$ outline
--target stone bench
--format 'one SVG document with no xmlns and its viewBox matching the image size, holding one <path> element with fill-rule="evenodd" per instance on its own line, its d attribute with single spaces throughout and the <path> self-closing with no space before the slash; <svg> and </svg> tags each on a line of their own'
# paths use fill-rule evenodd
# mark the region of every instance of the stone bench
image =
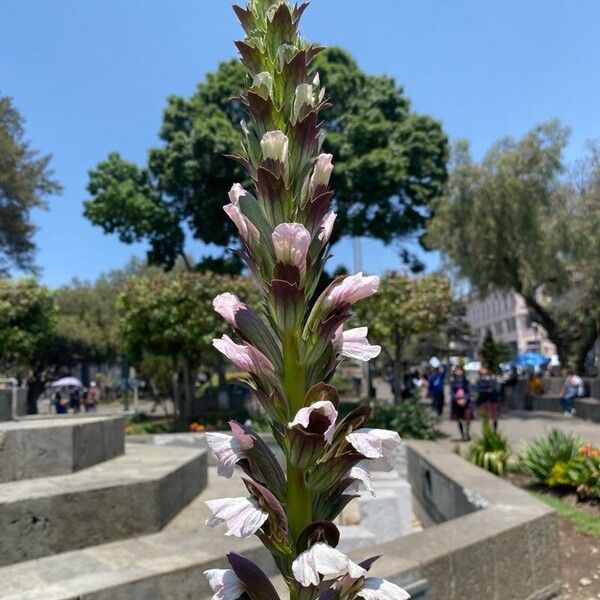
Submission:
<svg viewBox="0 0 600 600">
<path fill-rule="evenodd" d="M 124 450 L 124 419 L 112 417 L 68 417 L 47 419 L 28 418 L 17 421 L 0 422 L 0 483 L 9 481 L 61 475 L 81 470 L 123 454 Z"/>
<path fill-rule="evenodd" d="M 4 483 L 0 485 L 0 564 L 4 565 L 112 541 L 159 531 L 206 486 L 206 452 L 202 450 L 172 449 L 130 445 L 122 456 L 73 474 Z"/>
</svg>

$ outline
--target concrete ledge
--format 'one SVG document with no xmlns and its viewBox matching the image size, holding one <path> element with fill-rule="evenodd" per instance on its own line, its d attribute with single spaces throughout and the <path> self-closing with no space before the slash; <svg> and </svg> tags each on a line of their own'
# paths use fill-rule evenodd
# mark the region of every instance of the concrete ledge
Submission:
<svg viewBox="0 0 600 600">
<path fill-rule="evenodd" d="M 381 553 L 385 557 L 376 563 L 374 572 L 400 584 L 404 581 L 427 579 L 431 600 L 542 600 L 558 597 L 561 587 L 557 546 L 558 542 L 556 516 L 552 510 L 518 488 L 468 463 L 434 442 L 412 442 L 408 444 L 409 478 L 417 501 L 438 524 L 395 542 L 379 545 L 357 553 L 359 558 Z"/>
<path fill-rule="evenodd" d="M 9 387 L 8 389 L 0 389 L 0 422 L 12 420 L 12 391 Z M 26 414 L 27 407 L 26 403 L 27 393 L 27 389 L 23 388 L 19 388 L 17 391 L 17 415 L 22 416 Z"/>
<path fill-rule="evenodd" d="M 122 455 L 124 451 L 124 419 L 116 417 L 71 417 L 47 419 L 27 419 L 0 423 L 0 483 L 10 481 L 67 474 L 87 468 L 99 463 Z"/>
<path fill-rule="evenodd" d="M 206 486 L 207 476 L 206 452 L 199 450 L 188 450 L 129 446 L 125 455 L 74 474 L 0 484 L 0 566 L 129 537 L 156 532 L 162 528 Z"/>
</svg>

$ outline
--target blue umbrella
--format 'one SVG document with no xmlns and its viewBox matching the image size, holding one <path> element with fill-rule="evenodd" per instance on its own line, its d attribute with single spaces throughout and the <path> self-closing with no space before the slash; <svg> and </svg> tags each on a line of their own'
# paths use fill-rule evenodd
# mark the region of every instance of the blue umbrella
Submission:
<svg viewBox="0 0 600 600">
<path fill-rule="evenodd" d="M 537 352 L 528 351 L 520 354 L 514 359 L 513 363 L 518 366 L 527 366 L 531 367 L 540 366 L 545 366 L 551 362 L 551 359 Z"/>
</svg>

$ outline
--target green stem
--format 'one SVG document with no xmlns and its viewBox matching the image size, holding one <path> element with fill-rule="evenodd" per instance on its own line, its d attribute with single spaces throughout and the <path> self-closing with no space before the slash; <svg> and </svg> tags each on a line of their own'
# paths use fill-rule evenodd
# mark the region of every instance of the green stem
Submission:
<svg viewBox="0 0 600 600">
<path fill-rule="evenodd" d="M 283 382 L 291 416 L 293 417 L 299 409 L 303 407 L 306 390 L 304 367 L 300 364 L 299 355 L 298 332 L 293 330 L 284 331 L 283 342 Z M 295 540 L 299 534 L 306 526 L 312 522 L 312 494 L 305 484 L 304 471 L 296 469 L 288 461 L 287 470 L 287 504 L 289 525 L 292 536 Z"/>
</svg>

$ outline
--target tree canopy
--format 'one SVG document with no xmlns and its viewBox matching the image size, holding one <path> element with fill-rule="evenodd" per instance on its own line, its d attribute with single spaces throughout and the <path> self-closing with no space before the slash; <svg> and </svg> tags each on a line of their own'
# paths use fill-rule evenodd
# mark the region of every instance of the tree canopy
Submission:
<svg viewBox="0 0 600 600">
<path fill-rule="evenodd" d="M 26 272 L 34 269 L 34 256 L 35 246 L 32 238 L 36 228 L 30 220 L 30 213 L 33 208 L 45 208 L 45 197 L 61 192 L 61 186 L 53 179 L 52 172 L 49 168 L 50 156 L 39 156 L 24 139 L 24 122 L 22 116 L 13 105 L 11 98 L 0 95 L 0 274 L 6 274 L 13 266 Z"/>
<path fill-rule="evenodd" d="M 398 400 L 400 390 L 399 383 L 405 347 L 412 336 L 434 331 L 448 323 L 452 310 L 452 299 L 450 283 L 446 277 L 437 274 L 415 277 L 410 277 L 394 273 L 390 273 L 382 277 L 378 293 L 357 306 L 357 321 L 369 325 L 369 338 L 381 345 L 385 357 L 394 368 L 395 392 Z"/>
<path fill-rule="evenodd" d="M 563 154 L 569 132 L 555 120 L 536 127 L 518 140 L 504 139 L 493 145 L 479 165 L 471 161 L 465 142 L 457 147 L 446 194 L 436 201 L 434 218 L 429 225 L 426 241 L 429 246 L 443 251 L 462 277 L 467 278 L 483 295 L 493 289 L 514 290 L 523 296 L 533 318 L 545 328 L 551 341 L 555 344 L 564 365 L 570 357 L 584 355 L 597 335 L 588 293 L 578 273 L 583 268 L 590 269 L 598 260 L 593 254 L 594 243 L 588 244 L 581 235 L 580 227 L 586 228 L 587 205 L 584 197 L 566 176 Z"/>
<path fill-rule="evenodd" d="M 196 239 L 222 248 L 234 243 L 234 227 L 223 215 L 226 193 L 233 182 L 244 182 L 246 177 L 240 165 L 225 156 L 237 152 L 239 144 L 239 126 L 246 113 L 238 95 L 246 85 L 244 69 L 238 61 L 221 63 L 217 71 L 209 74 L 190 98 L 169 96 L 160 130 L 161 146 L 149 150 L 147 165 L 139 167 L 114 152 L 91 171 L 88 187 L 90 199 L 85 202 L 85 216 L 109 233 L 116 233 L 124 243 L 145 240 L 150 244 L 149 259 L 170 269 L 178 256 L 184 256 L 186 230 Z M 438 121 L 413 112 L 403 90 L 389 77 L 366 75 L 345 51 L 332 47 L 319 55 L 315 63 L 334 107 L 327 113 L 325 150 L 335 153 L 336 166 L 332 182 L 337 191 L 338 235 L 374 236 L 386 243 L 399 242 L 409 235 L 421 232 L 430 212 L 432 200 L 439 195 L 446 179 L 447 139 Z M 235 258 L 210 264 L 224 270 L 234 270 L 239 264 Z"/>
<path fill-rule="evenodd" d="M 52 292 L 38 283 L 32 278 L 25 278 L 15 281 L 5 278 L 0 278 L 0 370 L 5 371 L 18 369 L 29 364 L 39 349 L 52 337 L 56 321 L 56 309 L 54 296 Z"/>
</svg>

